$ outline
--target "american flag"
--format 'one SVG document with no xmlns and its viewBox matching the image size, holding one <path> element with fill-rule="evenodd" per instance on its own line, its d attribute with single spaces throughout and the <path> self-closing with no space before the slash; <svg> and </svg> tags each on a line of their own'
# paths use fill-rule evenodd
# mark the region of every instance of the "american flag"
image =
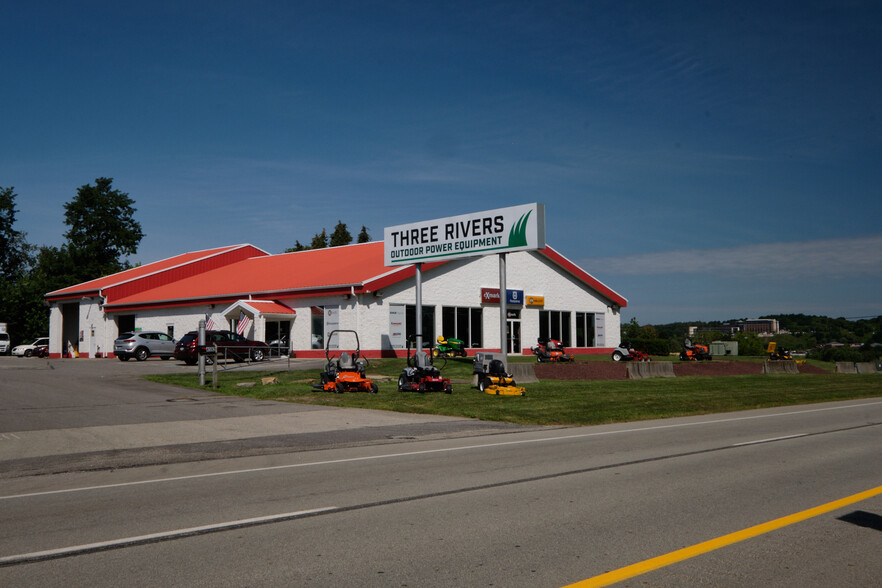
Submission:
<svg viewBox="0 0 882 588">
<path fill-rule="evenodd" d="M 205 319 L 205 329 L 208 330 L 214 330 L 215 328 L 215 324 L 213 320 L 210 315 L 206 312 Z"/>
<path fill-rule="evenodd" d="M 245 311 L 240 311 L 240 316 L 237 325 L 237 332 L 239 335 L 243 335 L 247 329 L 250 323 L 250 319 L 248 317 L 244 312 Z"/>
</svg>

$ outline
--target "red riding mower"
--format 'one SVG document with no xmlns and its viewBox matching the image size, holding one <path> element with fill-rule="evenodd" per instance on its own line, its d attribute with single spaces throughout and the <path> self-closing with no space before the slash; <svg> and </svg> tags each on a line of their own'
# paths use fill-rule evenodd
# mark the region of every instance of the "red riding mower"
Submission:
<svg viewBox="0 0 882 588">
<path fill-rule="evenodd" d="M 538 363 L 549 362 L 574 362 L 574 356 L 566 353 L 563 344 L 558 340 L 542 338 L 537 338 L 537 345 L 531 347 L 531 351 L 537 356 Z"/>
<path fill-rule="evenodd" d="M 680 360 L 685 361 L 692 361 L 713 360 L 707 346 L 697 344 L 693 346 L 692 341 L 686 338 L 683 349 L 680 354 Z"/>
<path fill-rule="evenodd" d="M 618 347 L 613 352 L 611 357 L 613 361 L 651 361 L 651 358 L 648 353 L 634 349 L 630 342 L 626 341 L 622 341 Z"/>
<path fill-rule="evenodd" d="M 327 336 L 326 351 L 327 363 L 324 370 L 321 374 L 321 384 L 313 384 L 313 387 L 324 391 L 340 393 L 360 391 L 374 393 L 378 393 L 378 385 L 365 376 L 365 370 L 368 363 L 367 359 L 360 356 L 360 347 L 357 332 L 349 330 L 334 330 Z M 344 351 L 336 360 L 330 355 L 330 345 L 336 333 L 354 333 L 356 341 L 356 348 L 352 354 Z"/>
<path fill-rule="evenodd" d="M 451 394 L 452 388 L 449 378 L 442 378 L 440 372 L 446 363 L 440 369 L 434 366 L 431 355 L 421 350 L 417 351 L 411 356 L 411 343 L 415 338 L 408 336 L 407 347 L 407 365 L 399 376 L 398 385 L 399 391 L 431 392 L 436 391 Z"/>
</svg>

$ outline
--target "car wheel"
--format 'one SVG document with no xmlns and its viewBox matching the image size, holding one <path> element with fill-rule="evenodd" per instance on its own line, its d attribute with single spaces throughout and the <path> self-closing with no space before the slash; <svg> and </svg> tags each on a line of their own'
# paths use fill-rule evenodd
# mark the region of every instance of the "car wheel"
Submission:
<svg viewBox="0 0 882 588">
<path fill-rule="evenodd" d="M 264 360 L 265 356 L 264 350 L 260 349 L 254 349 L 251 354 L 253 361 L 259 362 Z"/>
<path fill-rule="evenodd" d="M 170 358 L 170 356 L 164 355 L 160 357 L 163 361 L 171 359 Z"/>
<path fill-rule="evenodd" d="M 124 355 L 117 356 L 119 360 L 124 362 L 129 360 L 129 357 Z"/>
<path fill-rule="evenodd" d="M 138 348 L 135 352 L 135 359 L 138 361 L 142 361 L 146 360 L 149 356 L 149 352 L 146 348 Z"/>
<path fill-rule="evenodd" d="M 32 351 L 29 349 L 24 352 L 24 357 L 31 357 L 32 355 Z"/>
</svg>

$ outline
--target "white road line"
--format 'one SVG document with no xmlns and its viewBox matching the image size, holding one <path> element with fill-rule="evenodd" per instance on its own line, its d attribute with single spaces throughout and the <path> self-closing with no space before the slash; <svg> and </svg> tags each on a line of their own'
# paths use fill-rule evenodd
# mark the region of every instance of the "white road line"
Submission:
<svg viewBox="0 0 882 588">
<path fill-rule="evenodd" d="M 214 477 L 329 465 L 413 456 L 444 453 L 509 446 L 597 437 L 649 431 L 680 428 L 796 415 L 864 407 L 882 404 L 882 400 L 866 403 L 792 411 L 763 415 L 757 415 L 727 418 L 686 423 L 678 423 L 609 431 L 592 432 L 535 439 L 529 439 L 492 443 L 368 456 L 255 468 L 145 480 L 112 484 L 1 496 L 0 501 L 60 494 L 116 488 Z"/>
<path fill-rule="evenodd" d="M 61 557 L 78 554 L 147 543 L 235 528 L 293 519 L 313 514 L 336 510 L 337 506 L 320 508 L 239 520 L 194 527 L 120 539 L 86 544 L 36 552 L 0 557 L 0 566 Z"/>
<path fill-rule="evenodd" d="M 751 441 L 733 444 L 732 447 L 737 447 L 744 446 L 767 443 L 784 440 L 796 438 L 803 437 L 807 435 L 807 433 L 803 433 L 801 434 L 797 434 L 772 438 Z"/>
</svg>

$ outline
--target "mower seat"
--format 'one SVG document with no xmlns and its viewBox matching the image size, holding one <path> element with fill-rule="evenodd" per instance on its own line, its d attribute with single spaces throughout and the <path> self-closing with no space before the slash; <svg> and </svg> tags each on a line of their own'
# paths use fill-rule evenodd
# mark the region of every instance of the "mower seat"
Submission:
<svg viewBox="0 0 882 588">
<path fill-rule="evenodd" d="M 420 351 L 414 354 L 414 366 L 421 369 L 425 369 L 431 365 L 428 354 L 422 351 Z"/>
<path fill-rule="evenodd" d="M 355 364 L 350 354 L 346 352 L 343 352 L 338 359 L 337 366 L 340 371 L 355 371 Z"/>
</svg>

